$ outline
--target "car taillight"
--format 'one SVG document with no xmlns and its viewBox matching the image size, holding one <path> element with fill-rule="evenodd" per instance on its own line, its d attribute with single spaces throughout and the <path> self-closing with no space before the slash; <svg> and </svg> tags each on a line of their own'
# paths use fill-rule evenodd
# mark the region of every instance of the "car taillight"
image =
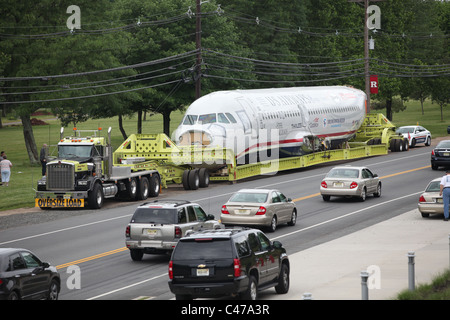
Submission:
<svg viewBox="0 0 450 320">
<path fill-rule="evenodd" d="M 130 227 L 129 224 L 126 228 L 126 232 L 125 233 L 126 237 L 130 237 Z"/>
<path fill-rule="evenodd" d="M 327 183 L 324 181 L 321 182 L 321 187 L 326 188 L 327 188 Z"/>
<path fill-rule="evenodd" d="M 353 189 L 358 187 L 358 184 L 356 182 L 352 182 L 350 185 L 350 189 Z"/>
<path fill-rule="evenodd" d="M 174 234 L 175 238 L 181 238 L 182 234 L 182 231 L 180 227 L 179 226 L 175 226 Z"/>
<path fill-rule="evenodd" d="M 432 156 L 436 155 L 435 154 L 434 148 L 431 153 Z"/>
<path fill-rule="evenodd" d="M 227 205 L 223 205 L 221 209 L 222 214 L 229 214 L 229 212 L 226 206 Z"/>
<path fill-rule="evenodd" d="M 240 259 L 234 259 L 233 266 L 234 264 L 234 277 L 240 277 L 241 275 L 241 266 Z"/>
<path fill-rule="evenodd" d="M 426 201 L 423 195 L 421 195 L 419 199 L 419 202 L 426 202 Z"/>
<path fill-rule="evenodd" d="M 168 269 L 168 273 L 169 279 L 173 279 L 173 261 L 171 260 L 170 259 Z"/>
<path fill-rule="evenodd" d="M 256 215 L 264 215 L 266 212 L 266 208 L 262 206 L 260 206 L 256 213 Z"/>
</svg>

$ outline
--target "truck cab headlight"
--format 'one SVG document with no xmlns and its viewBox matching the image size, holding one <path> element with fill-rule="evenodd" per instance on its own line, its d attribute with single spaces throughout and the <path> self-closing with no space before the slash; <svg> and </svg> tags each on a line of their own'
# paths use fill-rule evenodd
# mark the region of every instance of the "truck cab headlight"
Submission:
<svg viewBox="0 0 450 320">
<path fill-rule="evenodd" d="M 88 182 L 87 180 L 80 180 L 76 183 L 80 186 L 86 186 Z"/>
</svg>

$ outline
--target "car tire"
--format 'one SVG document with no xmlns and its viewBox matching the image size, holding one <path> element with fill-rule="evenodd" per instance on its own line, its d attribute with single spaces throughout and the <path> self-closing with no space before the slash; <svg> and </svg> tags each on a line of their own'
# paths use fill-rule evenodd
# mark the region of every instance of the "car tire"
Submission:
<svg viewBox="0 0 450 320">
<path fill-rule="evenodd" d="M 431 138 L 432 137 L 428 136 L 425 143 L 425 146 L 430 146 L 431 144 Z"/>
<path fill-rule="evenodd" d="M 289 268 L 285 263 L 283 264 L 282 264 L 278 280 L 278 285 L 274 287 L 276 288 L 275 289 L 278 294 L 286 294 L 289 290 L 290 281 L 289 272 Z"/>
<path fill-rule="evenodd" d="M 16 290 L 14 290 L 11 292 L 10 293 L 7 298 L 7 300 L 21 300 L 20 296 Z"/>
<path fill-rule="evenodd" d="M 416 144 L 416 141 L 414 137 L 411 142 L 411 148 L 414 148 Z"/>
<path fill-rule="evenodd" d="M 375 197 L 380 197 L 381 195 L 381 183 L 379 183 L 377 187 L 377 190 L 374 194 Z"/>
<path fill-rule="evenodd" d="M 327 195 L 322 195 L 323 200 L 327 202 L 330 201 L 331 196 Z"/>
<path fill-rule="evenodd" d="M 287 224 L 290 226 L 295 226 L 297 218 L 297 214 L 295 210 L 292 211 L 292 212 L 290 221 Z"/>
<path fill-rule="evenodd" d="M 248 286 L 247 290 L 242 293 L 241 295 L 241 299 L 244 300 L 256 300 L 258 295 L 257 281 L 253 275 L 250 275 L 249 278 Z"/>
<path fill-rule="evenodd" d="M 139 249 L 130 249 L 130 255 L 132 260 L 135 261 L 141 261 L 143 257 L 143 250 Z"/>
<path fill-rule="evenodd" d="M 428 218 L 429 216 L 429 214 L 427 213 L 421 213 L 421 216 L 424 218 Z"/>
<path fill-rule="evenodd" d="M 431 166 L 432 170 L 438 170 L 438 168 L 439 166 L 433 163 L 431 163 Z"/>
<path fill-rule="evenodd" d="M 49 291 L 47 296 L 47 300 L 58 300 L 58 297 L 60 289 L 60 285 L 57 280 L 52 280 L 50 284 Z"/>
<path fill-rule="evenodd" d="M 364 202 L 366 199 L 367 194 L 365 186 L 362 190 L 359 200 L 362 202 Z"/>
<path fill-rule="evenodd" d="M 271 221 L 270 225 L 268 227 L 268 231 L 271 232 L 275 232 L 275 231 L 277 227 L 277 219 L 275 215 L 273 215 Z"/>
</svg>

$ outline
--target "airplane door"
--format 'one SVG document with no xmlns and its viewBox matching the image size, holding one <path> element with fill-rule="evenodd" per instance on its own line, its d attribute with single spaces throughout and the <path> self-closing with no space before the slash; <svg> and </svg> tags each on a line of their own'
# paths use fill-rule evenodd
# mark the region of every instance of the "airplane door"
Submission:
<svg viewBox="0 0 450 320">
<path fill-rule="evenodd" d="M 258 138 L 259 126 L 258 120 L 258 116 L 256 110 L 254 110 L 252 106 L 247 100 L 243 99 L 237 99 L 238 103 L 242 106 L 243 110 L 242 112 L 237 112 L 239 117 L 241 118 L 241 120 L 244 124 L 245 133 L 251 133 L 252 138 Z M 245 126 L 245 122 L 243 121 L 248 121 L 250 124 L 249 132 L 248 130 Z"/>
<path fill-rule="evenodd" d="M 304 105 L 300 105 L 299 103 L 298 108 L 300 112 L 301 116 L 302 127 L 306 128 L 307 130 L 309 127 L 309 114 Z"/>
</svg>

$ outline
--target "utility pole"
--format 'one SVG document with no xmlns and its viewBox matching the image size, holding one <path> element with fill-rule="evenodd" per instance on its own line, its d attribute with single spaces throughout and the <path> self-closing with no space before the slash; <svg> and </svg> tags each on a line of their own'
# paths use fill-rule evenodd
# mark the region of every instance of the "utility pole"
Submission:
<svg viewBox="0 0 450 320">
<path fill-rule="evenodd" d="M 365 14 L 364 25 L 364 50 L 365 72 L 365 90 L 367 97 L 367 113 L 371 112 L 370 111 L 370 79 L 369 56 L 369 29 L 367 23 L 369 16 L 368 18 L 368 13 L 369 1 L 376 2 L 385 1 L 383 0 L 348 0 L 348 2 L 364 2 L 364 10 Z"/>
<path fill-rule="evenodd" d="M 202 61 L 201 54 L 201 0 L 196 0 L 196 48 L 197 52 L 196 59 L 196 65 L 194 73 L 195 85 L 195 98 L 198 99 L 201 95 L 201 59 Z"/>
</svg>

